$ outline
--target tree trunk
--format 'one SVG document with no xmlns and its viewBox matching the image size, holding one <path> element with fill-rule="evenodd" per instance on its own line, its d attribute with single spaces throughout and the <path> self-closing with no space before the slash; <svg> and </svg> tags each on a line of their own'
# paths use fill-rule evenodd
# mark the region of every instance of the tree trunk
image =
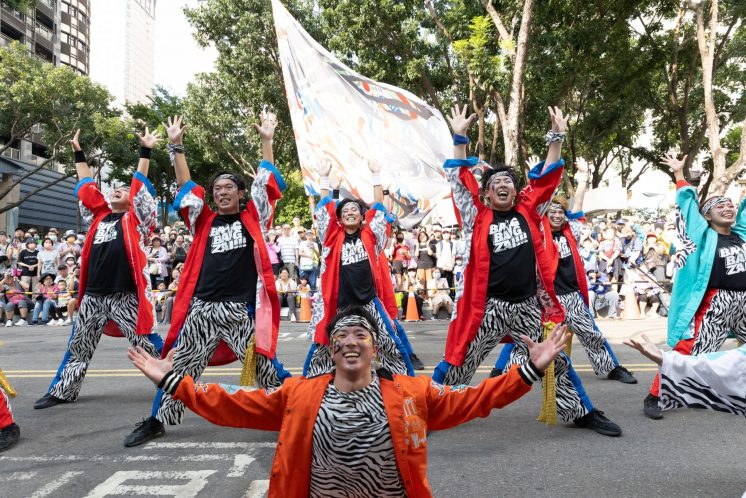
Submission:
<svg viewBox="0 0 746 498">
<path fill-rule="evenodd" d="M 534 0 L 525 0 L 524 2 L 520 28 L 517 43 L 515 56 L 512 71 L 512 79 L 509 105 L 507 115 L 507 124 L 504 128 L 503 134 L 505 150 L 505 163 L 519 169 L 520 152 L 519 147 L 519 121 L 522 115 L 524 102 L 523 95 L 524 74 L 526 67 L 529 34 L 533 18 Z"/>
</svg>

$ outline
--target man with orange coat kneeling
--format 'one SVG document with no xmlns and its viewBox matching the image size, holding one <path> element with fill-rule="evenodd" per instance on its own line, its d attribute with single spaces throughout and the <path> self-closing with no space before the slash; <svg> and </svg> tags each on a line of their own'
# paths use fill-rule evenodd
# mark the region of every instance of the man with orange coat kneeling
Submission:
<svg viewBox="0 0 746 498">
<path fill-rule="evenodd" d="M 156 359 L 138 349 L 130 349 L 128 355 L 133 364 L 162 389 L 196 413 L 214 424 L 280 432 L 270 478 L 269 497 L 322 496 L 431 496 L 426 474 L 428 431 L 447 429 L 479 417 L 486 417 L 492 409 L 504 407 L 527 393 L 563 348 L 567 337 L 565 326 L 557 327 L 546 342 L 535 343 L 523 335 L 529 351 L 529 361 L 522 365 L 515 365 L 504 375 L 484 380 L 476 387 L 439 385 L 427 376 L 393 375 L 383 369 L 377 369 L 375 335 L 386 332 L 377 330 L 374 319 L 364 307 L 350 307 L 338 313 L 327 325 L 335 371 L 310 378 L 290 378 L 279 388 L 255 389 L 217 384 L 196 383 L 191 376 L 180 376 L 172 371 L 172 354 L 164 360 Z"/>
</svg>

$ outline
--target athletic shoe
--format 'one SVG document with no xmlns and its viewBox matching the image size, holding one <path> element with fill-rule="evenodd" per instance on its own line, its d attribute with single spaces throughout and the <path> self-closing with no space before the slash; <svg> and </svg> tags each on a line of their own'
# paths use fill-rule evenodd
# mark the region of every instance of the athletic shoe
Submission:
<svg viewBox="0 0 746 498">
<path fill-rule="evenodd" d="M 30 323 L 31 326 L 35 326 L 40 323 L 36 320 L 32 320 Z M 41 325 L 46 325 L 43 323 L 41 323 Z"/>
<path fill-rule="evenodd" d="M 489 375 L 489 378 L 493 378 L 498 377 L 503 374 L 502 370 L 500 370 L 496 368 L 492 368 L 492 369 Z"/>
<path fill-rule="evenodd" d="M 414 370 L 423 370 L 426 368 L 425 367 L 422 361 L 418 358 L 416 354 L 412 353 L 409 357 Z"/>
<path fill-rule="evenodd" d="M 68 318 L 63 322 L 63 326 L 64 325 L 66 326 L 71 325 L 72 322 L 71 322 L 70 318 Z"/>
<path fill-rule="evenodd" d="M 11 320 L 7 320 L 5 324 L 5 327 L 12 327 L 13 325 L 13 321 Z"/>
<path fill-rule="evenodd" d="M 27 321 L 24 319 L 20 319 L 17 323 L 16 325 L 19 326 L 23 326 L 28 325 Z"/>
<path fill-rule="evenodd" d="M 587 428 L 593 430 L 600 434 L 613 437 L 620 436 L 622 432 L 621 428 L 616 424 L 604 416 L 604 412 L 594 409 L 587 414 L 573 421 L 577 427 Z"/>
<path fill-rule="evenodd" d="M 628 369 L 618 364 L 607 376 L 608 379 L 615 380 L 627 384 L 637 384 L 637 380 Z"/>
<path fill-rule="evenodd" d="M 4 451 L 10 448 L 17 443 L 20 438 L 20 429 L 18 425 L 12 422 L 11 424 L 0 430 L 0 452 Z"/>
<path fill-rule="evenodd" d="M 57 397 L 50 394 L 47 394 L 37 400 L 34 404 L 34 409 L 43 409 L 51 407 L 60 404 L 69 403 L 69 401 Z"/>
<path fill-rule="evenodd" d="M 651 419 L 656 420 L 662 419 L 663 415 L 658 403 L 660 398 L 652 395 L 653 394 L 648 394 L 644 400 L 644 414 Z"/>
<path fill-rule="evenodd" d="M 125 439 L 124 446 L 127 447 L 135 447 L 165 434 L 164 424 L 152 416 L 136 424 L 135 430 Z"/>
</svg>

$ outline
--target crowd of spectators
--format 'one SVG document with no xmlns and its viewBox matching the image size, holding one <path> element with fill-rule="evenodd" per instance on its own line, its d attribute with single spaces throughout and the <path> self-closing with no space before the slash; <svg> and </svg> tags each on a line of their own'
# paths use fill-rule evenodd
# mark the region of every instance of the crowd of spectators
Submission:
<svg viewBox="0 0 746 498">
<path fill-rule="evenodd" d="M 637 223 L 629 219 L 594 218 L 582 225 L 579 248 L 588 280 L 590 306 L 600 317 L 619 318 L 626 299 L 635 295 L 643 316 L 665 316 L 668 293 L 674 273 L 671 255 L 675 248 L 676 231 L 672 222 Z M 69 230 L 60 235 L 57 229 L 51 228 L 43 235 L 36 229 L 17 229 L 12 237 L 0 230 L 0 273 L 3 277 L 0 317 L 4 314 L 5 326 L 31 324 L 66 325 L 71 323 L 77 303 L 80 256 L 86 234 Z M 449 319 L 454 309 L 455 283 L 464 268 L 465 246 L 458 228 L 432 224 L 409 230 L 395 229 L 383 254 L 389 259 L 393 284 L 402 316 L 406 316 L 411 296 L 416 304 L 418 318 Z M 305 228 L 297 217 L 290 223 L 267 230 L 266 240 L 281 305 L 287 309 L 283 314 L 294 322 L 302 298 L 315 299 L 320 268 L 321 244 L 312 227 Z M 175 294 L 192 239 L 182 222 L 154 230 L 146 248 L 153 300 L 159 323 L 169 323 Z"/>
</svg>

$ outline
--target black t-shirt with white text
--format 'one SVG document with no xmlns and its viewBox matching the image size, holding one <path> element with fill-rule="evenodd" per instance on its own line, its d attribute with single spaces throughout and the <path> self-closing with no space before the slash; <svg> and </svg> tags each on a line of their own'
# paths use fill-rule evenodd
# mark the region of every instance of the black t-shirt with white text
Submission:
<svg viewBox="0 0 746 498">
<path fill-rule="evenodd" d="M 492 297 L 511 302 L 519 302 L 535 295 L 537 291 L 536 274 L 536 259 L 530 231 L 528 224 L 524 217 L 514 209 L 505 212 L 493 210 L 493 221 L 489 228 L 488 245 L 490 252 L 490 265 L 487 297 Z"/>
<path fill-rule="evenodd" d="M 27 265 L 33 266 L 38 264 L 38 256 L 39 252 L 37 248 L 33 251 L 29 251 L 28 249 L 23 249 L 25 250 L 20 251 L 18 261 Z M 21 268 L 22 271 L 21 276 L 37 276 L 37 267 L 30 269 L 23 266 Z"/>
<path fill-rule="evenodd" d="M 554 282 L 554 290 L 556 294 L 567 294 L 579 291 L 575 263 L 568 240 L 560 230 L 556 232 L 552 232 L 552 236 L 559 252 L 559 258 L 557 270 Z"/>
<path fill-rule="evenodd" d="M 133 278 L 124 243 L 123 229 L 121 220 L 126 213 L 111 213 L 103 218 L 97 226 L 91 246 L 88 265 L 88 275 L 86 284 L 85 293 L 93 295 L 100 295 L 121 292 L 136 292 L 136 285 Z"/>
<path fill-rule="evenodd" d="M 742 291 L 746 291 L 746 242 L 735 233 L 731 233 L 730 235 L 718 234 L 718 238 L 715 257 L 710 276 L 708 287 L 725 290 Z"/>
<path fill-rule="evenodd" d="M 228 215 L 217 215 L 211 225 L 199 278 L 193 295 L 205 301 L 245 302 L 255 306 L 256 300 L 256 291 L 258 274 L 254 257 L 254 241 L 247 230 L 240 221 L 240 213 Z"/>
<path fill-rule="evenodd" d="M 364 305 L 373 300 L 376 295 L 375 284 L 368 256 L 359 231 L 352 234 L 346 233 L 341 253 L 339 283 L 338 308 L 353 305 Z"/>
</svg>

